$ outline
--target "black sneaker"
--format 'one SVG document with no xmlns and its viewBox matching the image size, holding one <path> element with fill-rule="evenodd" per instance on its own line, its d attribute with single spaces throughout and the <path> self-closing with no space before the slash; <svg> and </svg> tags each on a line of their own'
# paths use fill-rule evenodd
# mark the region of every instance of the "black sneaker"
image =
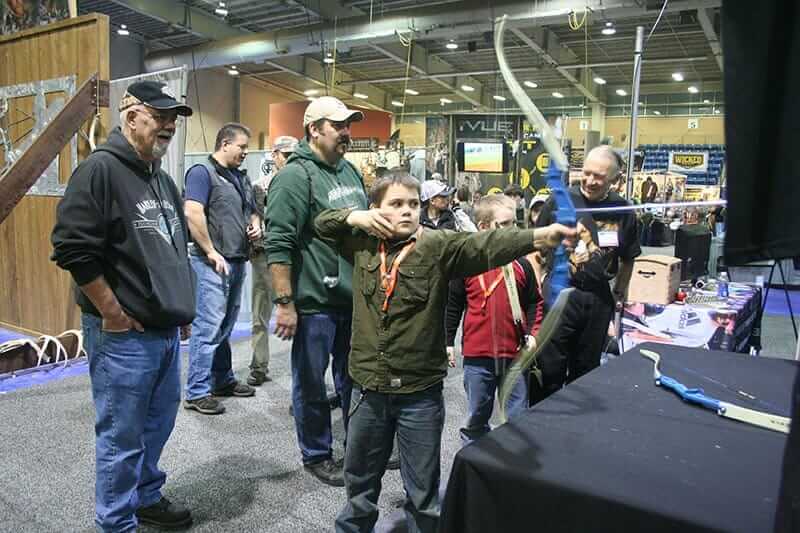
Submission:
<svg viewBox="0 0 800 533">
<path fill-rule="evenodd" d="M 190 410 L 196 410 L 202 414 L 213 415 L 225 413 L 225 407 L 218 401 L 209 396 L 204 397 L 192 400 L 186 400 L 184 403 L 184 408 Z"/>
<path fill-rule="evenodd" d="M 343 487 L 344 485 L 343 470 L 341 465 L 337 465 L 332 459 L 327 459 L 320 462 L 309 464 L 304 464 L 304 468 L 322 482 L 328 485 L 338 487 Z"/>
<path fill-rule="evenodd" d="M 167 529 L 188 527 L 192 522 L 192 516 L 188 509 L 182 505 L 170 502 L 166 497 L 162 497 L 157 503 L 146 507 L 139 508 L 135 513 L 140 524 L 145 524 Z"/>
<path fill-rule="evenodd" d="M 235 396 L 238 397 L 250 397 L 255 395 L 255 389 L 248 385 L 235 381 L 224 387 L 212 391 L 212 396 L 225 397 Z"/>
<path fill-rule="evenodd" d="M 271 382 L 272 380 L 268 374 L 260 372 L 251 372 L 246 381 L 248 385 L 255 386 L 259 386 L 266 382 Z"/>
</svg>

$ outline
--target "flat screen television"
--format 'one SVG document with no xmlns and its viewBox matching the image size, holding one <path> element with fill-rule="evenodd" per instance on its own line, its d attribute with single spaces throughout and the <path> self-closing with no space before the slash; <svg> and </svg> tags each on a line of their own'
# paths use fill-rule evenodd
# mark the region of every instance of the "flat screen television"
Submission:
<svg viewBox="0 0 800 533">
<path fill-rule="evenodd" d="M 712 234 L 706 225 L 702 224 L 681 225 L 676 232 L 675 239 L 675 257 L 680 258 L 682 262 L 682 280 L 691 279 L 695 279 L 704 275 L 708 274 L 708 266 Z"/>
<path fill-rule="evenodd" d="M 504 173 L 508 172 L 510 155 L 507 145 L 503 142 L 460 142 L 457 146 L 457 156 L 458 170 L 464 172 L 499 173 Z"/>
</svg>

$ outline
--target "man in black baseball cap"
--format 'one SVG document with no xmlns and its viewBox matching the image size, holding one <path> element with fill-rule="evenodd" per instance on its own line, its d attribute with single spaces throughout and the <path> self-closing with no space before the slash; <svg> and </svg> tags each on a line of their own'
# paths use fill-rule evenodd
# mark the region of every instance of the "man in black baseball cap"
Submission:
<svg viewBox="0 0 800 533">
<path fill-rule="evenodd" d="M 195 314 L 194 280 L 187 254 L 187 225 L 180 195 L 172 178 L 161 167 L 161 160 L 175 132 L 177 115 L 190 116 L 193 110 L 176 100 L 163 83 L 141 82 L 130 85 L 120 105 L 120 126 L 111 131 L 105 144 L 101 145 L 74 170 L 57 212 L 57 221 L 52 234 L 53 260 L 70 274 L 78 287 L 76 298 L 82 312 L 82 327 L 90 364 L 90 377 L 95 411 L 96 459 L 95 524 L 100 531 L 133 531 L 142 523 L 164 528 L 185 527 L 193 521 L 189 510 L 161 495 L 167 475 L 159 469 L 159 459 L 174 426 L 180 399 L 180 351 L 179 328 L 191 323 Z"/>
</svg>

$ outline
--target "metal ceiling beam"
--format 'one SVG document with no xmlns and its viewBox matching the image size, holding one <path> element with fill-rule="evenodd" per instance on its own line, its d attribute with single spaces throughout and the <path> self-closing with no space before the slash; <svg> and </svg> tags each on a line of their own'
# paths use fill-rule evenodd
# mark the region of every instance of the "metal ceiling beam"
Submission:
<svg viewBox="0 0 800 533">
<path fill-rule="evenodd" d="M 619 41 L 626 41 L 633 42 L 635 39 L 635 34 L 630 34 L 626 35 L 621 35 L 613 37 L 591 38 L 589 40 L 589 44 L 600 44 Z M 653 34 L 650 39 L 656 38 L 675 37 L 704 34 L 703 30 L 689 30 L 687 31 L 665 32 L 658 32 Z M 574 40 L 562 40 L 561 43 L 568 46 L 577 45 L 583 46 L 585 43 L 585 39 L 578 39 Z"/>
<path fill-rule="evenodd" d="M 232 27 L 220 19 L 214 17 L 199 9 L 188 7 L 182 4 L 175 3 L 158 0 L 108 0 L 113 3 L 154 19 L 186 30 L 195 35 L 218 41 L 234 37 L 253 34 Z"/>
<path fill-rule="evenodd" d="M 367 95 L 367 99 L 358 99 L 358 105 L 392 113 L 389 103 L 390 97 L 386 92 L 368 84 L 360 83 L 347 73 L 339 69 L 335 70 L 338 82 L 332 85 L 329 80 L 331 69 L 321 62 L 311 58 L 302 56 L 294 56 L 265 61 L 264 63 L 287 74 L 299 77 L 305 82 L 330 91 L 331 95 L 343 99 L 354 99 L 354 93 L 358 92 Z M 270 83 L 282 85 L 278 82 L 271 79 Z M 302 88 L 297 92 L 303 92 Z M 298 89 L 289 89 L 295 91 Z"/>
<path fill-rule="evenodd" d="M 520 40 L 532 49 L 550 65 L 556 69 L 567 81 L 577 89 L 591 102 L 599 102 L 601 99 L 598 87 L 592 80 L 595 76 L 590 70 L 583 76 L 585 80 L 580 80 L 566 69 L 561 67 L 562 57 L 557 58 L 548 51 L 553 49 L 555 54 L 562 56 L 567 54 L 571 55 L 573 61 L 577 56 L 566 48 L 561 46 L 558 36 L 547 28 L 537 28 L 536 32 L 542 37 L 530 37 L 520 29 L 512 28 L 511 32 Z"/>
<path fill-rule="evenodd" d="M 456 68 L 440 58 L 430 55 L 427 50 L 416 42 L 412 42 L 410 60 L 407 70 L 412 71 L 421 76 L 427 76 L 430 80 L 457 95 L 461 98 L 479 108 L 487 110 L 490 108 L 488 97 L 484 90 L 482 83 L 466 74 L 456 73 Z M 373 43 L 370 47 L 405 66 L 409 57 L 407 48 L 400 44 L 387 44 L 379 45 Z M 455 77 L 455 84 L 449 83 L 443 79 L 435 76 L 437 74 L 447 74 L 447 77 Z M 460 87 L 464 85 L 474 87 L 475 91 L 465 91 Z"/>
<path fill-rule="evenodd" d="M 308 0 L 286 0 L 288 4 L 298 7 L 312 15 L 327 21 L 332 21 L 336 19 L 345 19 L 365 15 L 364 11 L 354 7 L 346 5 L 339 0 L 321 0 L 314 3 L 315 8 L 311 8 L 312 2 Z"/>
<path fill-rule="evenodd" d="M 698 21 L 706 37 L 721 72 L 723 71 L 723 54 L 720 40 L 715 30 L 707 9 L 698 9 L 697 12 Z"/>
<path fill-rule="evenodd" d="M 420 74 L 412 76 L 385 77 L 381 78 L 359 79 L 359 81 L 366 83 L 386 83 L 404 81 L 415 81 L 432 80 L 446 78 L 454 78 L 460 76 L 492 75 L 501 73 L 499 69 L 494 69 L 490 70 L 486 70 L 459 72 L 456 71 L 436 74 Z M 524 67 L 510 69 L 514 72 L 523 72 L 540 71 L 542 67 Z"/>
<path fill-rule="evenodd" d="M 709 57 L 703 56 L 694 56 L 690 57 L 661 58 L 657 59 L 644 59 L 642 63 L 654 64 L 665 63 L 675 63 L 698 62 L 707 61 Z M 611 67 L 633 65 L 633 61 L 613 61 L 611 62 L 602 62 L 588 63 L 589 68 Z M 572 64 L 570 65 L 561 65 L 561 69 L 567 70 L 572 69 L 579 69 L 583 68 L 588 64 Z"/>
<path fill-rule="evenodd" d="M 471 0 L 463 9 L 444 11 L 438 6 L 422 6 L 411 16 L 401 14 L 384 16 L 370 22 L 368 15 L 352 18 L 336 37 L 339 46 L 354 47 L 397 42 L 397 31 L 406 32 L 413 31 L 417 40 L 449 39 L 458 34 L 481 33 L 492 30 L 494 17 L 500 14 L 508 14 L 508 28 L 516 28 L 547 24 L 562 24 L 569 11 L 587 7 L 615 20 L 656 14 L 654 9 L 650 11 L 627 0 L 542 0 L 536 9 L 531 9 L 530 1 L 520 1 L 500 6 L 487 7 L 484 0 Z M 261 33 L 198 46 L 151 53 L 146 60 L 146 69 L 153 71 L 191 63 L 192 51 L 203 56 L 205 68 L 243 62 L 257 62 L 285 55 L 297 55 L 320 52 L 327 40 L 332 41 L 334 36 L 334 23 L 327 22 L 295 29 Z M 674 0 L 667 5 L 666 12 L 719 7 L 722 0 Z M 114 0 L 120 2 L 147 2 L 158 7 L 163 3 L 156 0 Z M 315 39 L 308 38 L 311 32 Z"/>
</svg>

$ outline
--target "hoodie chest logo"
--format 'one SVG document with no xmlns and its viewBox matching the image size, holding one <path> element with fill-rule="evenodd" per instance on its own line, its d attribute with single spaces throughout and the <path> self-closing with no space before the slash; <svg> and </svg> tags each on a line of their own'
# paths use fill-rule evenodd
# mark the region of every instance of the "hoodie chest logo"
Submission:
<svg viewBox="0 0 800 533">
<path fill-rule="evenodd" d="M 166 200 L 160 201 L 152 199 L 148 199 L 137 203 L 136 207 L 139 212 L 135 214 L 138 218 L 133 221 L 133 225 L 134 229 L 147 235 L 161 237 L 166 243 L 171 245 L 175 234 L 182 228 L 180 219 L 177 215 L 174 208 L 170 202 Z"/>
</svg>

